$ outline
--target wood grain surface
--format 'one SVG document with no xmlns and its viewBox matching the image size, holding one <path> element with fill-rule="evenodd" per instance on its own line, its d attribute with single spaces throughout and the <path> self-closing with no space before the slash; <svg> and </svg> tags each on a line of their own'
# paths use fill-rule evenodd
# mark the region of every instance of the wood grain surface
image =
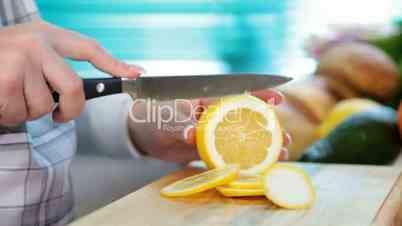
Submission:
<svg viewBox="0 0 402 226">
<path fill-rule="evenodd" d="M 186 226 L 258 226 L 262 225 L 277 226 L 356 226 L 385 225 L 395 226 L 400 225 L 402 180 L 399 176 L 400 170 L 393 167 L 342 165 L 298 164 L 308 171 L 317 190 L 318 199 L 313 208 L 308 210 L 287 210 L 276 207 L 263 197 L 249 198 L 226 198 L 221 196 L 214 190 L 184 198 L 173 199 L 161 197 L 159 193 L 160 189 L 172 182 L 200 171 L 200 169 L 188 168 L 163 178 L 75 222 L 70 226 Z"/>
<path fill-rule="evenodd" d="M 372 226 L 401 226 L 402 224 L 402 175 L 400 175 L 388 196 L 387 197 L 384 202 L 380 209 L 379 209 L 375 218 L 372 223 Z"/>
</svg>

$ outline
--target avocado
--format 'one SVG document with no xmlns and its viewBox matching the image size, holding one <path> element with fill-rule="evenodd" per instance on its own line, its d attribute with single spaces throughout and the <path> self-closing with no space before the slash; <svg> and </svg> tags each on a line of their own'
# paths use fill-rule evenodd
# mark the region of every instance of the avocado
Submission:
<svg viewBox="0 0 402 226">
<path fill-rule="evenodd" d="M 388 164 L 398 155 L 400 147 L 400 140 L 397 127 L 397 115 L 394 109 L 385 106 L 381 106 L 372 109 L 354 114 L 339 125 L 326 137 L 318 141 L 308 148 L 301 157 L 299 161 L 306 162 L 336 163 L 353 164 L 373 164 L 377 165 Z"/>
</svg>

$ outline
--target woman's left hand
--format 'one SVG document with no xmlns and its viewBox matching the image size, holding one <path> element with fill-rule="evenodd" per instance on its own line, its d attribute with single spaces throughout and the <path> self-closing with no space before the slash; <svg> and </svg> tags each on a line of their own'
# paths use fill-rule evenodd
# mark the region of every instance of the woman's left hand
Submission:
<svg viewBox="0 0 402 226">
<path fill-rule="evenodd" d="M 172 101 L 166 102 L 155 102 L 135 101 L 130 113 L 129 128 L 131 137 L 136 146 L 140 151 L 149 156 L 164 160 L 181 163 L 185 163 L 199 159 L 198 153 L 196 149 L 195 128 L 199 117 L 202 113 L 201 111 L 195 112 L 196 108 L 198 110 L 204 109 L 211 104 L 216 102 L 218 98 L 203 98 L 197 100 L 177 102 Z M 252 93 L 255 96 L 270 104 L 277 105 L 283 101 L 283 95 L 279 92 L 271 89 Z M 291 141 L 290 135 L 284 132 L 284 145 L 280 156 L 280 160 L 288 160 L 288 151 L 286 147 Z M 170 118 L 173 114 L 177 121 Z M 174 109 L 174 112 L 168 109 Z M 190 115 L 195 113 L 196 115 Z"/>
</svg>

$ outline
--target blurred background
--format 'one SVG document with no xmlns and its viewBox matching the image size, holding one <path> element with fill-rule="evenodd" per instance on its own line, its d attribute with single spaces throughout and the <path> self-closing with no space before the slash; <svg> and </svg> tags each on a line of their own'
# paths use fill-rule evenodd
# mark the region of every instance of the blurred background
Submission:
<svg viewBox="0 0 402 226">
<path fill-rule="evenodd" d="M 290 160 L 381 165 L 395 163 L 400 149 L 400 134 L 397 123 L 396 109 L 402 96 L 401 74 L 402 70 L 402 2 L 398 0 L 336 0 L 134 0 L 71 0 L 65 1 L 37 0 L 43 18 L 50 22 L 95 38 L 117 58 L 143 66 L 149 75 L 200 74 L 232 72 L 247 72 L 276 73 L 294 77 L 296 81 L 280 89 L 288 100 L 276 109 L 283 127 L 293 136 L 293 142 L 290 146 Z M 180 167 L 174 164 L 150 159 L 132 159 L 128 154 L 127 146 L 122 145 L 91 143 L 92 138 L 79 135 L 82 142 L 72 168 L 79 217 L 109 203 Z M 69 62 L 84 78 L 108 76 L 95 70 L 88 63 Z M 124 138 L 128 136 L 126 130 L 112 131 L 107 127 L 84 118 L 80 124 L 86 127 L 94 127 L 107 133 Z M 125 128 L 125 121 L 116 113 L 116 123 Z M 365 113 L 366 109 L 375 107 L 379 111 L 375 114 Z M 100 112 L 94 112 L 99 117 L 109 117 Z M 358 112 L 362 113 L 353 119 L 347 119 Z M 342 122 L 342 130 L 335 128 Z M 334 45 L 346 42 L 346 46 Z M 402 166 L 402 157 L 398 162 Z M 331 145 L 327 145 L 329 138 Z"/>
<path fill-rule="evenodd" d="M 135 62 L 145 67 L 149 74 L 168 74 L 238 72 L 242 71 L 255 72 L 281 73 L 296 77 L 311 73 L 314 69 L 316 63 L 306 56 L 302 49 L 304 40 L 312 33 L 323 32 L 332 24 L 387 24 L 402 10 L 399 1 L 391 0 L 372 1 L 290 0 L 254 0 L 250 1 L 234 0 L 74 0 L 66 1 L 38 0 L 42 16 L 48 21 L 63 27 L 71 29 L 95 38 L 114 55 L 121 59 Z M 87 64 L 73 63 L 75 70 L 86 71 L 92 68 Z M 86 77 L 105 76 L 90 72 L 81 74 Z"/>
</svg>

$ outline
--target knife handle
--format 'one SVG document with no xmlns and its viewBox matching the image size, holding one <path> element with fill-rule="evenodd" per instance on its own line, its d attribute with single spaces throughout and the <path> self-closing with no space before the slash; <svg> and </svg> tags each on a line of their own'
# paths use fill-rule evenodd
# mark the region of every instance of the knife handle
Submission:
<svg viewBox="0 0 402 226">
<path fill-rule="evenodd" d="M 122 93 L 122 82 L 121 78 L 100 78 L 98 79 L 83 79 L 83 87 L 85 95 L 85 99 L 87 100 L 99 97 L 105 96 Z M 57 104 L 59 101 L 59 93 L 55 92 L 53 92 L 53 99 Z"/>
</svg>

